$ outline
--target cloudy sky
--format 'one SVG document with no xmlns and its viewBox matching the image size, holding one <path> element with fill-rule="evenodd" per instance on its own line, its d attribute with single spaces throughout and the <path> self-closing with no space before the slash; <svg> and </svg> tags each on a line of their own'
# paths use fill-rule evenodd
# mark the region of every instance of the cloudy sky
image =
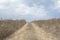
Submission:
<svg viewBox="0 0 60 40">
<path fill-rule="evenodd" d="M 13 20 L 18 19 L 26 19 L 28 21 L 34 20 L 38 20 L 39 18 L 39 20 L 44 19 L 55 18 L 59 18 L 60 16 L 60 0 L 0 0 L 0 18 L 7 19 L 15 19 Z"/>
</svg>

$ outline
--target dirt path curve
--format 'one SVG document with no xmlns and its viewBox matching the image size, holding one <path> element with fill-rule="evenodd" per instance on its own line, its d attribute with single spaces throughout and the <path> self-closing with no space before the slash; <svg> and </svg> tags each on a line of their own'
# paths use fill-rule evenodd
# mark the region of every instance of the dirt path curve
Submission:
<svg viewBox="0 0 60 40">
<path fill-rule="evenodd" d="M 35 35 L 34 29 L 30 23 L 26 23 L 23 27 L 24 28 L 22 28 L 10 36 L 5 39 L 7 40 L 37 40 L 37 39 Z"/>
<path fill-rule="evenodd" d="M 35 29 L 36 37 L 37 35 L 38 40 L 59 40 L 51 35 L 53 34 L 47 33 L 41 28 L 35 24 L 33 23 L 31 23 L 33 28 Z"/>
</svg>

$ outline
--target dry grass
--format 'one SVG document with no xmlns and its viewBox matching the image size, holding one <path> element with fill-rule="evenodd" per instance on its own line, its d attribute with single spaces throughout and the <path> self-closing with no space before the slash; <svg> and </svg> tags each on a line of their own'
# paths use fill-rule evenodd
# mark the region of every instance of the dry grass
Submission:
<svg viewBox="0 0 60 40">
<path fill-rule="evenodd" d="M 6 40 L 37 40 L 35 33 L 35 31 L 31 24 L 30 23 L 26 23 L 23 27 L 23 28 L 20 29 L 13 34 L 6 38 Z"/>
<path fill-rule="evenodd" d="M 32 24 L 33 28 L 34 26 L 36 36 L 38 40 L 59 40 L 51 34 L 46 32 L 46 31 L 42 29 L 44 28 L 41 28 L 37 25 L 33 23 Z"/>
<path fill-rule="evenodd" d="M 5 20 L 1 21 L 0 19 L 0 40 L 2 40 L 8 36 L 13 33 L 17 30 L 21 28 L 22 26 L 26 24 L 26 21 L 24 20 Z"/>
<path fill-rule="evenodd" d="M 60 39 L 60 19 L 48 19 L 50 20 L 45 20 L 33 21 L 33 23 L 34 23 L 44 30 L 45 30 L 46 33 L 50 33 L 51 34 L 55 37 Z"/>
<path fill-rule="evenodd" d="M 26 21 L 25 20 L 21 20 L 19 21 L 19 20 L 15 20 L 14 22 L 13 20 L 5 20 L 5 21 L 0 21 L 0 40 L 3 40 L 3 38 L 5 38 L 12 34 L 13 36 L 15 36 L 15 37 L 12 37 L 12 40 L 14 39 L 14 40 L 17 40 L 18 38 L 22 38 L 22 40 L 25 40 L 25 39 L 23 39 L 23 37 L 26 38 L 27 37 L 28 39 L 26 39 L 26 40 L 30 40 L 31 39 L 31 40 L 35 40 L 34 38 L 37 37 L 37 39 L 36 40 L 60 40 L 60 19 L 38 20 L 38 21 L 34 21 L 24 26 L 23 25 L 26 24 Z M 14 33 L 16 31 L 16 34 L 14 35 L 14 34 L 11 33 Z M 14 38 L 17 36 L 18 38 L 17 39 Z M 21 27 L 23 26 L 23 28 L 20 30 Z M 36 36 L 32 34 L 36 34 Z M 19 31 L 16 31 L 17 30 L 19 29 Z M 23 31 L 23 33 L 21 32 L 20 31 Z M 29 29 L 31 27 L 32 29 Z M 18 33 L 19 35 L 17 36 Z M 31 23 L 33 23 L 32 25 Z M 28 29 L 27 31 L 26 29 Z M 23 37 L 20 36 L 23 36 Z M 29 31 L 31 31 L 29 32 Z M 20 34 L 20 33 L 22 33 Z M 23 34 L 21 35 L 21 34 Z M 31 38 L 31 37 L 33 37 Z M 57 38 L 55 39 L 55 38 Z M 29 31 L 28 31 L 29 30 Z M 16 36 L 15 35 L 16 35 Z M 32 35 L 32 36 L 31 35 Z M 54 38 L 54 39 L 53 39 Z M 20 39 L 19 40 L 20 40 Z"/>
</svg>

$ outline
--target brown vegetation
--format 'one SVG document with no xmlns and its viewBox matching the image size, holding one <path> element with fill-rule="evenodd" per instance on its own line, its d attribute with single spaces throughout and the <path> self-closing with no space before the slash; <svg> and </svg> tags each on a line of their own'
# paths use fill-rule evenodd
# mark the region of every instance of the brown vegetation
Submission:
<svg viewBox="0 0 60 40">
<path fill-rule="evenodd" d="M 0 20 L 0 40 L 4 40 L 2 39 L 5 38 L 16 31 L 17 30 L 21 28 L 22 26 L 26 24 L 26 21 L 24 20 L 2 20 L 4 21 Z"/>
<path fill-rule="evenodd" d="M 35 36 L 37 36 L 37 39 L 36 40 L 38 39 L 38 40 L 40 40 L 40 37 L 43 38 L 41 40 L 43 39 L 45 40 L 44 38 L 46 38 L 46 40 L 50 40 L 51 39 L 51 40 L 60 40 L 60 19 L 38 20 L 38 21 L 33 21 L 31 23 L 27 23 L 27 25 L 25 25 L 26 24 L 26 21 L 25 20 L 4 20 L 4 21 L 0 21 L 0 40 L 2 40 L 7 37 L 8 40 L 10 36 L 12 34 L 12 40 L 17 36 L 17 37 L 19 37 L 17 38 L 18 39 L 18 38 L 22 38 L 24 40 L 23 37 L 26 38 L 27 36 L 29 36 L 28 38 L 30 37 L 30 33 L 32 35 L 31 37 L 34 37 L 32 39 L 35 38 Z M 20 32 L 22 33 L 23 37 L 21 36 Z M 17 33 L 14 35 L 14 32 Z M 53 39 L 53 38 L 56 38 L 56 39 Z M 23 26 L 23 28 L 21 28 Z M 22 29 L 20 30 L 20 28 Z M 30 28 L 32 28 L 31 30 Z M 19 31 L 17 31 L 19 29 Z M 33 34 L 35 34 L 34 36 Z M 25 30 L 28 29 L 28 30 Z M 28 40 L 28 39 L 25 39 Z M 28 31 L 28 30 L 30 30 Z M 31 31 L 29 32 L 29 31 Z M 16 36 L 14 37 L 14 36 Z M 51 37 L 49 38 L 49 37 Z M 25 25 L 25 26 L 24 25 Z M 22 31 L 22 32 L 21 32 Z M 33 32 L 34 32 L 34 33 Z M 33 34 L 32 34 L 33 33 Z M 19 35 L 18 34 L 19 34 Z M 28 35 L 29 34 L 29 35 Z M 26 35 L 26 36 L 25 36 Z M 39 35 L 40 35 L 40 36 Z M 16 39 L 15 39 L 16 40 Z M 20 40 L 20 39 L 19 39 Z M 29 40 L 30 40 L 30 39 Z M 35 39 L 34 40 L 35 40 Z"/>
<path fill-rule="evenodd" d="M 60 38 L 60 19 L 50 19 L 48 20 L 43 20 L 33 21 L 33 23 L 34 23 L 44 30 L 48 33 L 50 33 L 57 38 Z"/>
</svg>

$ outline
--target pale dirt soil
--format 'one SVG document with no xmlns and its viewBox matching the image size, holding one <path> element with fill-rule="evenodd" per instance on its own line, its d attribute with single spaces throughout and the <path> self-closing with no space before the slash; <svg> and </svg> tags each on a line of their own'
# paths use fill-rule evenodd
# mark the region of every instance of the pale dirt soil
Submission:
<svg viewBox="0 0 60 40">
<path fill-rule="evenodd" d="M 19 22 L 19 21 L 16 21 L 16 22 L 13 21 L 13 22 L 10 21 L 10 22 L 9 21 L 7 22 L 6 21 L 1 23 L 1 21 L 0 21 L 0 38 L 3 38 L 3 39 L 0 39 L 0 40 L 60 40 L 60 19 L 59 20 L 41 20 L 41 21 L 35 21 L 30 23 L 26 23 L 26 22 Z M 6 37 L 6 35 L 10 35 Z M 1 34 L 3 34 L 1 35 Z M 2 25 L 3 24 L 3 25 Z M 7 24 L 8 24 L 8 25 Z M 15 25 L 16 24 L 16 25 Z M 22 24 L 23 24 L 23 25 Z M 11 25 L 12 25 L 12 26 Z M 11 27 L 10 26 L 11 26 Z M 11 33 L 12 33 L 12 34 Z"/>
<path fill-rule="evenodd" d="M 7 40 L 23 40 L 23 38 L 25 31 L 26 27 L 28 24 L 28 23 L 23 26 L 25 27 L 23 27 L 14 33 L 10 36 L 5 39 Z"/>
<path fill-rule="evenodd" d="M 22 26 L 26 24 L 26 21 L 24 20 L 0 20 L 0 40 L 2 40 L 7 37 L 9 36 L 18 30 L 22 28 Z"/>
<path fill-rule="evenodd" d="M 23 28 L 19 30 L 10 36 L 5 39 L 7 40 L 37 40 L 34 30 L 34 29 L 30 23 L 26 23 L 23 27 Z"/>
<path fill-rule="evenodd" d="M 60 40 L 60 39 L 53 36 L 53 34 L 45 32 L 45 30 L 41 28 L 37 25 L 33 23 L 26 23 L 23 27 L 11 35 L 4 40 Z"/>
<path fill-rule="evenodd" d="M 46 33 L 45 30 L 44 30 L 35 24 L 33 22 L 32 25 L 34 27 L 36 35 L 37 35 L 38 40 L 59 40 L 51 34 L 50 33 Z"/>
</svg>

